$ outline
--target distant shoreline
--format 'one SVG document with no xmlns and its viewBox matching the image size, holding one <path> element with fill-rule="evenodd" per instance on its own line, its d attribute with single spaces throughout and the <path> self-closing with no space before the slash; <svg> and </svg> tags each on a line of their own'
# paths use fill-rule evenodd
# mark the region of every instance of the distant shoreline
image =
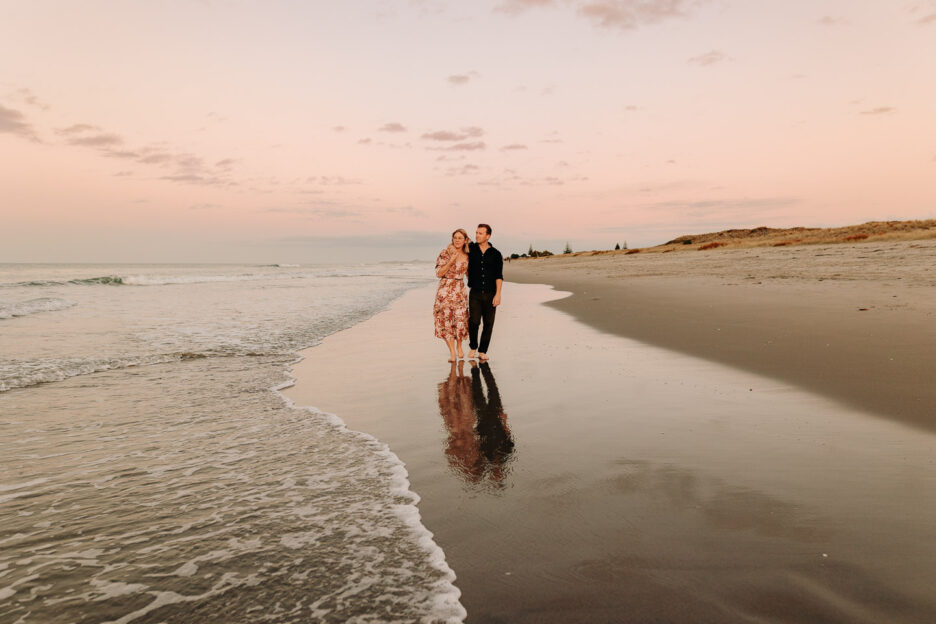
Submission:
<svg viewBox="0 0 936 624">
<path fill-rule="evenodd" d="M 857 225 L 829 228 L 807 227 L 771 228 L 764 226 L 747 229 L 732 229 L 706 233 L 683 235 L 659 245 L 629 249 L 625 240 L 622 248 L 603 250 L 591 250 L 557 254 L 550 251 L 534 251 L 533 257 L 575 257 L 585 255 L 656 253 L 667 253 L 677 251 L 706 251 L 719 248 L 732 249 L 759 247 L 777 247 L 865 242 L 869 243 L 928 240 L 936 238 L 936 219 L 926 220 L 896 221 L 872 221 Z M 512 259 L 526 259 L 528 254 L 509 254 L 518 257 Z"/>
</svg>

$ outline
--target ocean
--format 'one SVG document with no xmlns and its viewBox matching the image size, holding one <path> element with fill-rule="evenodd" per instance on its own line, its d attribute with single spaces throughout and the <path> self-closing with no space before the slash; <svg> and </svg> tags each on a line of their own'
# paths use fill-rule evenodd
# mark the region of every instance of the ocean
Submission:
<svg viewBox="0 0 936 624">
<path fill-rule="evenodd" d="M 108 622 L 460 622 L 465 616 L 450 567 L 420 519 L 404 466 L 386 445 L 366 434 L 349 430 L 338 416 L 295 406 L 278 392 L 292 383 L 288 372 L 299 351 L 376 314 L 408 290 L 435 281 L 428 261 L 337 266 L 255 265 L 0 265 L 0 621 L 5 623 Z"/>
</svg>

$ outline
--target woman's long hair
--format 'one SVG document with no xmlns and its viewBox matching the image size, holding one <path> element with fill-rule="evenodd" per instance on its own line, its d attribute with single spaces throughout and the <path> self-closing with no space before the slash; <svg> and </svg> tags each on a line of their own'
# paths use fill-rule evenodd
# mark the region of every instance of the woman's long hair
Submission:
<svg viewBox="0 0 936 624">
<path fill-rule="evenodd" d="M 468 252 L 468 244 L 469 240 L 467 232 L 463 229 L 459 228 L 452 233 L 452 239 L 454 239 L 455 234 L 460 233 L 464 236 L 464 242 L 463 246 L 462 251 L 467 254 Z"/>
</svg>

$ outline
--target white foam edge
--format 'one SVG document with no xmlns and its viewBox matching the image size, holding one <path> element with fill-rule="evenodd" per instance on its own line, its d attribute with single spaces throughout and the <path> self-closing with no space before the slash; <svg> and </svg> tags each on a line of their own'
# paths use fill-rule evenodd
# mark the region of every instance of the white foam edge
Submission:
<svg viewBox="0 0 936 624">
<path fill-rule="evenodd" d="M 64 299 L 52 297 L 41 297 L 24 301 L 8 303 L 0 302 L 0 319 L 4 320 L 9 319 L 23 317 L 44 312 L 52 312 L 65 310 L 75 306 L 75 303 Z"/>
<path fill-rule="evenodd" d="M 185 354 L 181 352 L 176 353 L 118 357 L 107 359 L 65 360 L 65 365 L 56 364 L 56 368 L 52 368 L 31 372 L 4 380 L 0 378 L 0 393 L 20 388 L 25 388 L 47 383 L 53 383 L 67 380 L 73 377 L 82 376 L 114 370 L 120 370 L 133 367 L 150 366 L 185 360 Z"/>
<path fill-rule="evenodd" d="M 432 585 L 437 592 L 432 598 L 433 612 L 425 616 L 423 622 L 463 623 L 468 614 L 460 601 L 461 592 L 454 584 L 456 574 L 447 563 L 443 549 L 435 543 L 433 533 L 422 524 L 418 507 L 419 495 L 411 489 L 405 464 L 386 444 L 370 434 L 352 429 L 337 415 L 322 411 L 312 406 L 299 406 L 280 391 L 294 386 L 297 380 L 292 374 L 292 368 L 304 359 L 300 354 L 295 361 L 290 362 L 285 372 L 288 380 L 270 389 L 278 395 L 288 408 L 306 412 L 323 418 L 342 433 L 355 436 L 369 443 L 377 452 L 378 457 L 385 459 L 392 465 L 391 493 L 411 501 L 403 505 L 394 505 L 394 512 L 411 531 L 417 545 L 428 554 L 429 565 L 443 574 L 443 578 Z"/>
</svg>

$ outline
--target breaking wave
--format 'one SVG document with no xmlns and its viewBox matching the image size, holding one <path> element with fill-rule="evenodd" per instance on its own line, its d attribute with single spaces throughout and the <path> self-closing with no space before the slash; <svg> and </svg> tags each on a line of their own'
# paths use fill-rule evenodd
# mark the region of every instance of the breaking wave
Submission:
<svg viewBox="0 0 936 624">
<path fill-rule="evenodd" d="M 63 310 L 74 306 L 74 303 L 60 298 L 43 297 L 15 303 L 4 303 L 0 302 L 0 319 L 6 319 L 26 316 L 42 312 L 50 312 Z"/>
</svg>

